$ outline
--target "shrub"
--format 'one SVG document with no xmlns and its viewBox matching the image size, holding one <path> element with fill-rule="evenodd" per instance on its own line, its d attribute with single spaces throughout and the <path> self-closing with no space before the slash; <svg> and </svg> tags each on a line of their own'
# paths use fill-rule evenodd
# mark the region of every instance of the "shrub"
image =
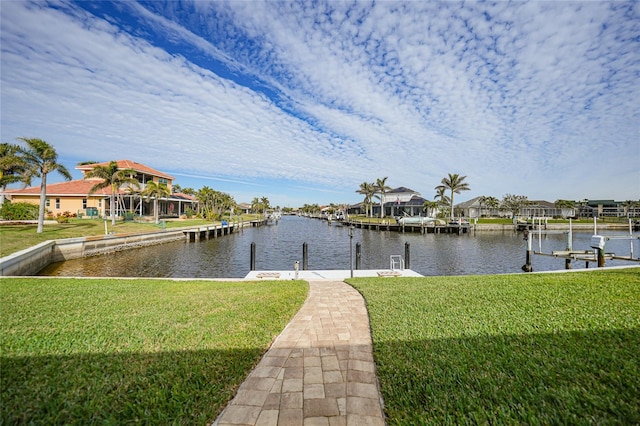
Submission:
<svg viewBox="0 0 640 426">
<path fill-rule="evenodd" d="M 39 206 L 32 204 L 24 202 L 13 203 L 7 200 L 6 200 L 2 206 L 0 210 L 0 217 L 1 217 L 7 220 L 36 220 L 38 217 Z"/>
</svg>

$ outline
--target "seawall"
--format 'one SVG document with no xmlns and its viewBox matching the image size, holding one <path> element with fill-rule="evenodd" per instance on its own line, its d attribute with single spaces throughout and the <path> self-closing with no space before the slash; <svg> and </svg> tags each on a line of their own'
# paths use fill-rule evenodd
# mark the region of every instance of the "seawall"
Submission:
<svg viewBox="0 0 640 426">
<path fill-rule="evenodd" d="M 247 223 L 237 223 L 230 226 L 214 225 L 172 229 L 143 233 L 80 237 L 64 239 L 50 240 L 12 254 L 0 259 L 0 276 L 26 276 L 33 275 L 51 263 L 92 256 L 180 240 L 199 240 L 202 235 L 206 238 L 232 233 L 236 227 L 243 228 Z"/>
</svg>

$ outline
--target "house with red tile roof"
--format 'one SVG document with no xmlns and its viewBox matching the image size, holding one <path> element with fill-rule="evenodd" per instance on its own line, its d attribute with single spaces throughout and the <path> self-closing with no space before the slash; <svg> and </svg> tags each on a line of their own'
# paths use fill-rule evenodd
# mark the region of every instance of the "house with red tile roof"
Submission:
<svg viewBox="0 0 640 426">
<path fill-rule="evenodd" d="M 67 212 L 81 216 L 92 217 L 96 215 L 103 217 L 111 216 L 110 195 L 110 187 L 104 188 L 90 193 L 91 188 L 101 179 L 91 178 L 81 179 L 47 185 L 47 192 L 46 210 L 55 216 Z M 130 169 L 135 173 L 130 176 L 139 181 L 139 188 L 136 192 L 134 188 L 124 187 L 118 189 L 114 209 L 116 216 L 123 216 L 127 213 L 139 216 L 153 216 L 153 200 L 147 200 L 139 194 L 148 182 L 164 183 L 171 192 L 174 177 L 145 165 L 129 160 L 116 160 L 119 169 Z M 195 197 L 185 194 L 171 194 L 170 196 L 159 200 L 159 216 L 164 217 L 178 217 L 183 214 L 189 209 L 194 210 L 196 203 Z M 13 202 L 26 202 L 39 205 L 40 185 L 21 189 L 7 190 L 4 194 Z M 108 166 L 110 162 L 79 164 L 76 168 L 85 175 L 96 166 Z"/>
</svg>

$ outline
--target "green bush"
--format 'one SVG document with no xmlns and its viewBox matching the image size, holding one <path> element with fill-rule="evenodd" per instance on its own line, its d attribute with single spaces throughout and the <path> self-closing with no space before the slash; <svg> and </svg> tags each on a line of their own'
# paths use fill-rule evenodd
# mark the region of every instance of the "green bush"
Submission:
<svg viewBox="0 0 640 426">
<path fill-rule="evenodd" d="M 24 202 L 13 203 L 7 200 L 6 200 L 2 206 L 0 210 L 0 217 L 7 220 L 36 220 L 38 217 L 39 206 L 32 204 Z"/>
</svg>

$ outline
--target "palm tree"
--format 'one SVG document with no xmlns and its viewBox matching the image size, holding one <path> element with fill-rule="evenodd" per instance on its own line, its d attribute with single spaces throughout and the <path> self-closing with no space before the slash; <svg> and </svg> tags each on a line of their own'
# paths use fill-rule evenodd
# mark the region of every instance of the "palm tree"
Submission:
<svg viewBox="0 0 640 426">
<path fill-rule="evenodd" d="M 116 191 L 120 189 L 123 185 L 128 184 L 132 187 L 139 188 L 139 181 L 133 177 L 137 173 L 131 169 L 119 169 L 118 165 L 116 161 L 112 161 L 106 166 L 97 165 L 90 171 L 85 174 L 85 179 L 98 178 L 102 180 L 91 187 L 89 194 L 94 193 L 99 190 L 110 187 L 110 212 L 112 220 L 112 226 L 116 225 Z"/>
<path fill-rule="evenodd" d="M 448 209 L 450 204 L 450 200 L 448 196 L 445 194 L 447 188 L 441 187 L 440 186 L 435 188 L 436 190 L 436 195 L 434 196 L 434 200 L 438 200 L 437 202 L 438 206 L 444 207 L 444 208 Z"/>
<path fill-rule="evenodd" d="M 0 143 L 0 206 L 4 205 L 5 197 L 4 192 L 7 186 L 13 183 L 22 182 L 28 185 L 30 183 L 27 175 L 25 175 L 25 164 L 23 159 L 20 155 L 20 148 L 18 145 L 6 143 Z"/>
<path fill-rule="evenodd" d="M 369 217 L 369 212 L 371 208 L 372 198 L 376 191 L 375 184 L 370 183 L 366 182 L 362 182 L 359 188 L 356 192 L 365 196 L 363 203 L 365 207 L 365 216 Z"/>
<path fill-rule="evenodd" d="M 147 182 L 146 186 L 140 194 L 146 197 L 147 201 L 152 198 L 154 199 L 154 213 L 155 223 L 158 224 L 159 222 L 159 215 L 158 202 L 159 198 L 167 197 L 171 194 L 166 184 L 162 183 L 156 183 L 155 181 Z"/>
<path fill-rule="evenodd" d="M 251 203 L 251 208 L 254 213 L 258 213 L 260 209 L 261 203 L 260 205 L 260 201 L 258 197 L 254 197 L 254 198 Z"/>
<path fill-rule="evenodd" d="M 263 209 L 263 213 L 266 214 L 267 210 L 271 208 L 269 199 L 267 197 L 263 197 L 260 199 L 260 203 Z"/>
<path fill-rule="evenodd" d="M 485 196 L 481 196 L 478 200 L 479 204 L 479 216 L 482 217 L 483 207 L 487 206 L 486 205 L 487 199 L 489 197 Z"/>
<path fill-rule="evenodd" d="M 500 204 L 500 202 L 497 198 L 492 196 L 488 196 L 487 198 L 486 196 L 485 204 L 486 206 L 489 210 L 489 216 L 491 216 L 492 211 L 499 208 Z"/>
<path fill-rule="evenodd" d="M 23 176 L 29 181 L 34 177 L 41 177 L 39 214 L 38 218 L 37 233 L 43 233 L 43 228 L 46 200 L 46 187 L 47 175 L 52 172 L 57 171 L 67 180 L 71 180 L 72 176 L 64 165 L 58 162 L 58 156 L 56 151 L 49 143 L 37 138 L 17 138 L 28 146 L 19 148 L 25 165 L 25 171 Z"/>
<path fill-rule="evenodd" d="M 427 216 L 431 217 L 431 213 L 435 211 L 436 210 L 438 206 L 438 202 L 434 201 L 425 200 L 423 207 L 424 210 L 427 214 Z"/>
<path fill-rule="evenodd" d="M 380 192 L 379 198 L 381 203 L 381 212 L 380 217 L 384 219 L 384 198 L 386 192 L 392 188 L 385 184 L 388 177 L 381 178 L 383 179 L 378 178 L 376 181 L 375 186 L 376 191 Z"/>
<path fill-rule="evenodd" d="M 450 190 L 450 219 L 453 220 L 454 218 L 454 193 L 458 193 L 458 194 L 462 191 L 470 190 L 469 184 L 465 182 L 466 176 L 460 176 L 457 174 L 453 174 L 449 173 L 447 177 L 443 178 L 440 185 L 436 186 L 436 190 L 442 188 L 446 190 Z"/>
</svg>

